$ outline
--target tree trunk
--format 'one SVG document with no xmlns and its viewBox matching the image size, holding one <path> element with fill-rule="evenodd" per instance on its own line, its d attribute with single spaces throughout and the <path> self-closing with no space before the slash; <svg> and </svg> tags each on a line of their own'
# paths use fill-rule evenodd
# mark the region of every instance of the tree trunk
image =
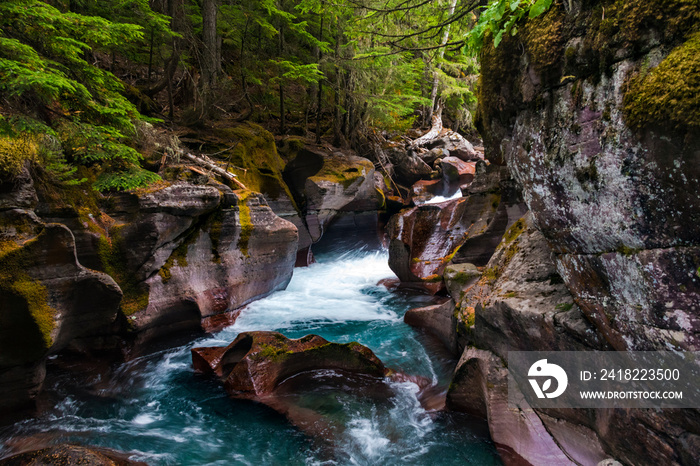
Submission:
<svg viewBox="0 0 700 466">
<path fill-rule="evenodd" d="M 317 105 L 316 126 L 316 142 L 318 145 L 321 141 L 321 132 L 322 104 L 323 84 L 322 80 L 319 80 L 318 85 Z M 319 31 L 319 42 L 323 42 L 323 30 L 324 16 L 322 12 L 321 14 L 320 24 Z M 319 46 L 318 51 L 317 62 L 320 68 L 322 56 L 322 52 Z M 320 8 L 323 9 L 323 1 Z"/>
<path fill-rule="evenodd" d="M 209 114 L 213 101 L 214 92 L 221 64 L 219 38 L 217 34 L 217 22 L 218 0 L 202 0 L 203 36 L 203 51 L 201 60 L 202 82 L 202 88 L 204 104 L 204 111 Z"/>
<path fill-rule="evenodd" d="M 283 81 L 284 81 L 282 70 L 280 68 L 279 73 L 279 101 L 280 107 L 280 133 L 282 134 L 286 133 L 286 120 L 285 116 L 284 93 Z M 278 51 L 280 59 L 283 55 L 284 51 L 284 25 L 283 20 L 280 20 L 279 33 L 278 32 L 279 38 Z M 280 1 L 280 10 L 284 9 L 283 8 L 283 3 L 284 2 Z"/>
<path fill-rule="evenodd" d="M 439 71 L 441 68 L 441 63 L 440 63 L 444 56 L 444 49 L 449 39 L 450 25 L 449 23 L 445 28 L 438 55 L 438 63 L 433 73 L 433 85 L 431 93 L 431 105 L 428 118 L 432 120 L 432 118 L 436 102 L 439 79 Z M 456 7 L 457 0 L 451 0 L 448 18 L 452 16 Z"/>
<path fill-rule="evenodd" d="M 282 83 L 280 80 L 279 86 L 279 90 L 280 112 L 280 133 L 285 135 L 286 131 L 286 120 L 285 116 L 284 93 L 284 88 Z"/>
<path fill-rule="evenodd" d="M 254 108 L 247 87 L 247 80 L 244 56 L 245 58 L 245 49 L 250 19 L 246 17 L 246 22 L 241 40 L 240 55 L 241 84 L 245 100 L 248 105 L 248 109 L 235 120 L 237 121 L 244 121 L 252 115 Z"/>
<path fill-rule="evenodd" d="M 342 39 L 342 32 L 340 24 L 340 19 L 338 19 L 336 27 L 337 27 L 335 49 L 335 75 L 334 118 L 334 139 L 333 144 L 336 146 L 341 146 L 342 141 L 341 102 L 341 78 L 342 76 L 339 64 L 340 56 L 340 43 Z"/>
<path fill-rule="evenodd" d="M 154 40 L 154 29 L 152 26 L 151 30 L 150 39 L 149 54 L 148 73 L 148 77 L 147 79 L 150 84 L 152 73 L 153 56 Z"/>
</svg>

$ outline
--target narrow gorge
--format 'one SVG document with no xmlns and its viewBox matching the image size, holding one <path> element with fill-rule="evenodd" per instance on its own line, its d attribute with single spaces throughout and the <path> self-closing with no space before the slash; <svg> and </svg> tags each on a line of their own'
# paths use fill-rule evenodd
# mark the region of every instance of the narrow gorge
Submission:
<svg viewBox="0 0 700 466">
<path fill-rule="evenodd" d="M 23 0 L 1 6 L 0 37 L 0 142 L 0 464 L 164 464 L 186 464 L 691 465 L 700 462 L 700 406 L 656 407 L 607 404 L 585 407 L 533 404 L 530 386 L 515 380 L 511 353 L 675 354 L 697 367 L 700 338 L 700 4 L 697 0 L 607 0 L 443 2 L 342 2 L 332 13 L 325 1 L 235 5 L 224 2 L 134 2 L 122 17 L 94 6 Z M 78 83 L 51 93 L 27 73 L 45 59 L 63 63 L 55 72 Z M 52 43 L 79 48 L 71 58 L 29 39 L 33 20 L 42 31 L 63 31 Z M 107 52 L 116 42 L 95 36 L 100 25 L 141 45 Z M 151 35 L 128 36 L 130 18 L 141 15 Z M 693 400 L 700 387 L 688 374 L 686 399 Z M 123 116 L 133 135 L 115 127 Z M 71 73 L 66 63 L 86 63 Z"/>
</svg>

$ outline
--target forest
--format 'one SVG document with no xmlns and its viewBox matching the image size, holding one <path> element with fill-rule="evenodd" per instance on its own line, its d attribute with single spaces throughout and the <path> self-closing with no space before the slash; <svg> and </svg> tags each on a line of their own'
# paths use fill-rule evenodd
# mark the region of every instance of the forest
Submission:
<svg viewBox="0 0 700 466">
<path fill-rule="evenodd" d="M 222 1 L 5 1 L 0 6 L 0 87 L 3 93 L 1 129 L 4 136 L 2 168 L 7 174 L 18 170 L 24 159 L 35 159 L 61 182 L 80 183 L 88 181 L 79 167 L 90 167 L 93 188 L 103 191 L 133 189 L 158 181 L 158 174 L 148 170 L 137 149 L 136 121 L 148 122 L 176 132 L 179 127 L 201 127 L 225 121 L 254 121 L 276 134 L 306 135 L 362 151 L 370 135 L 379 132 L 394 137 L 413 127 L 429 127 L 433 112 L 439 107 L 452 128 L 476 135 L 473 122 L 476 107 L 479 69 L 478 55 L 485 36 L 497 46 L 503 34 L 515 34 L 522 16 L 538 16 L 551 6 L 552 0 L 490 2 L 487 8 L 478 2 L 406 1 L 371 2 L 279 1 L 230 2 Z"/>
</svg>

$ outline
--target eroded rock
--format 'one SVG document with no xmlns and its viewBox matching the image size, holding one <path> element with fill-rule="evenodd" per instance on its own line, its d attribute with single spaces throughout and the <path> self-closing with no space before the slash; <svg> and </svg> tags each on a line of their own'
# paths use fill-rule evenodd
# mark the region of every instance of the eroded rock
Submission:
<svg viewBox="0 0 700 466">
<path fill-rule="evenodd" d="M 449 156 L 444 158 L 440 161 L 442 168 L 443 177 L 446 183 L 452 183 L 467 184 L 473 181 L 475 173 L 476 163 L 474 162 L 466 162 L 456 157 Z"/>
<path fill-rule="evenodd" d="M 344 344 L 332 343 L 315 334 L 294 340 L 276 332 L 242 332 L 228 347 L 216 348 L 192 348 L 193 366 L 197 372 L 215 377 L 221 380 L 227 393 L 234 398 L 254 400 L 263 403 L 287 417 L 291 422 L 306 432 L 329 440 L 340 427 L 320 413 L 303 406 L 303 401 L 299 397 L 319 389 L 326 389 L 331 385 L 336 390 L 360 394 L 364 397 L 387 399 L 392 393 L 383 376 L 391 373 L 373 353 L 370 349 L 355 342 Z"/>
<path fill-rule="evenodd" d="M 3 221 L 0 227 L 0 382 L 0 409 L 29 403 L 40 390 L 44 375 L 44 356 L 63 350 L 70 345 L 80 345 L 79 341 L 109 336 L 116 320 L 122 295 L 120 288 L 109 275 L 85 268 L 77 261 L 74 236 L 63 224 L 44 224 L 30 211 L 16 209 L 0 213 Z"/>
<path fill-rule="evenodd" d="M 0 465 L 11 466 L 56 466 L 84 464 L 98 466 L 145 466 L 146 463 L 130 460 L 128 454 L 104 448 L 96 447 L 89 447 L 74 445 L 57 445 L 14 455 L 10 457 L 0 460 Z"/>
<path fill-rule="evenodd" d="M 486 231 L 496 215 L 501 197 L 495 194 L 482 194 L 464 198 L 460 198 L 436 204 L 426 204 L 403 211 L 391 218 L 387 228 L 390 239 L 389 250 L 389 265 L 399 278 L 404 282 L 420 283 L 433 291 L 437 291 L 443 288 L 442 275 L 445 267 L 453 258 L 458 249 L 470 238 L 476 237 Z"/>
<path fill-rule="evenodd" d="M 376 211 L 381 207 L 383 200 L 383 195 L 376 190 L 374 176 L 375 172 L 374 165 L 369 160 L 352 155 L 333 154 L 324 156 L 322 168 L 314 175 L 306 179 L 304 191 L 306 202 L 306 221 L 312 238 L 314 242 L 318 241 L 334 219 L 340 213 Z"/>
<path fill-rule="evenodd" d="M 153 203 L 157 196 L 149 195 L 146 199 L 148 210 L 124 226 L 111 228 L 118 235 L 113 241 L 111 256 L 107 258 L 114 266 L 125 267 L 140 264 L 136 277 L 123 277 L 127 282 L 131 280 L 129 300 L 122 308 L 143 341 L 178 332 L 201 328 L 201 320 L 233 311 L 248 303 L 285 287 L 290 280 L 297 252 L 297 231 L 293 224 L 275 215 L 267 205 L 263 196 L 248 191 L 222 192 L 212 187 L 206 186 L 193 192 L 189 187 L 188 203 L 200 207 L 196 212 L 189 206 L 186 215 L 176 215 L 160 211 Z M 168 202 L 178 204 L 171 195 Z M 133 245 L 122 255 L 128 245 Z M 126 263 L 118 263 L 124 257 Z"/>
<path fill-rule="evenodd" d="M 299 373 L 326 369 L 358 373 L 380 378 L 384 376 L 386 370 L 381 362 L 368 348 L 356 343 L 339 344 L 329 342 L 318 335 L 311 335 L 295 340 L 289 339 L 277 332 L 243 332 L 226 348 L 192 348 L 193 365 L 196 371 L 206 374 L 214 374 L 222 380 L 228 393 L 236 398 L 255 399 L 272 394 L 281 382 Z"/>
</svg>

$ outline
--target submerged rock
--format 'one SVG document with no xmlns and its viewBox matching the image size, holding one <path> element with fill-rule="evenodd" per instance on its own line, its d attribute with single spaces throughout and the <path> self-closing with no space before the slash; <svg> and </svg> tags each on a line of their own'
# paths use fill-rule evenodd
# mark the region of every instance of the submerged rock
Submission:
<svg viewBox="0 0 700 466">
<path fill-rule="evenodd" d="M 384 366 L 369 348 L 354 342 L 345 344 L 332 343 L 316 335 L 308 335 L 299 339 L 288 339 L 278 332 L 242 332 L 228 347 L 192 348 L 192 360 L 195 371 L 219 379 L 230 396 L 234 398 L 253 400 L 264 404 L 284 415 L 300 429 L 327 442 L 343 427 L 322 412 L 306 406 L 305 397 L 314 392 L 326 393 L 330 390 L 381 400 L 388 400 L 393 393 L 384 376 L 400 377 Z M 431 384 L 417 381 L 424 388 Z"/>
<path fill-rule="evenodd" d="M 99 466 L 145 466 L 146 463 L 128 460 L 129 455 L 125 453 L 98 447 L 89 447 L 73 445 L 58 445 L 36 450 L 22 453 L 0 460 L 0 465 L 9 466 L 49 466 L 82 465 L 80 464 Z"/>
<path fill-rule="evenodd" d="M 215 375 L 222 380 L 227 391 L 232 396 L 238 398 L 257 399 L 274 393 L 278 385 L 289 378 L 304 372 L 323 370 L 335 370 L 352 373 L 357 373 L 379 378 L 384 377 L 386 368 L 370 349 L 357 343 L 349 343 L 345 344 L 331 343 L 317 335 L 308 335 L 300 339 L 292 340 L 277 332 L 261 332 L 242 332 L 228 347 L 216 348 L 192 348 L 192 354 L 194 370 L 202 373 Z"/>
</svg>

